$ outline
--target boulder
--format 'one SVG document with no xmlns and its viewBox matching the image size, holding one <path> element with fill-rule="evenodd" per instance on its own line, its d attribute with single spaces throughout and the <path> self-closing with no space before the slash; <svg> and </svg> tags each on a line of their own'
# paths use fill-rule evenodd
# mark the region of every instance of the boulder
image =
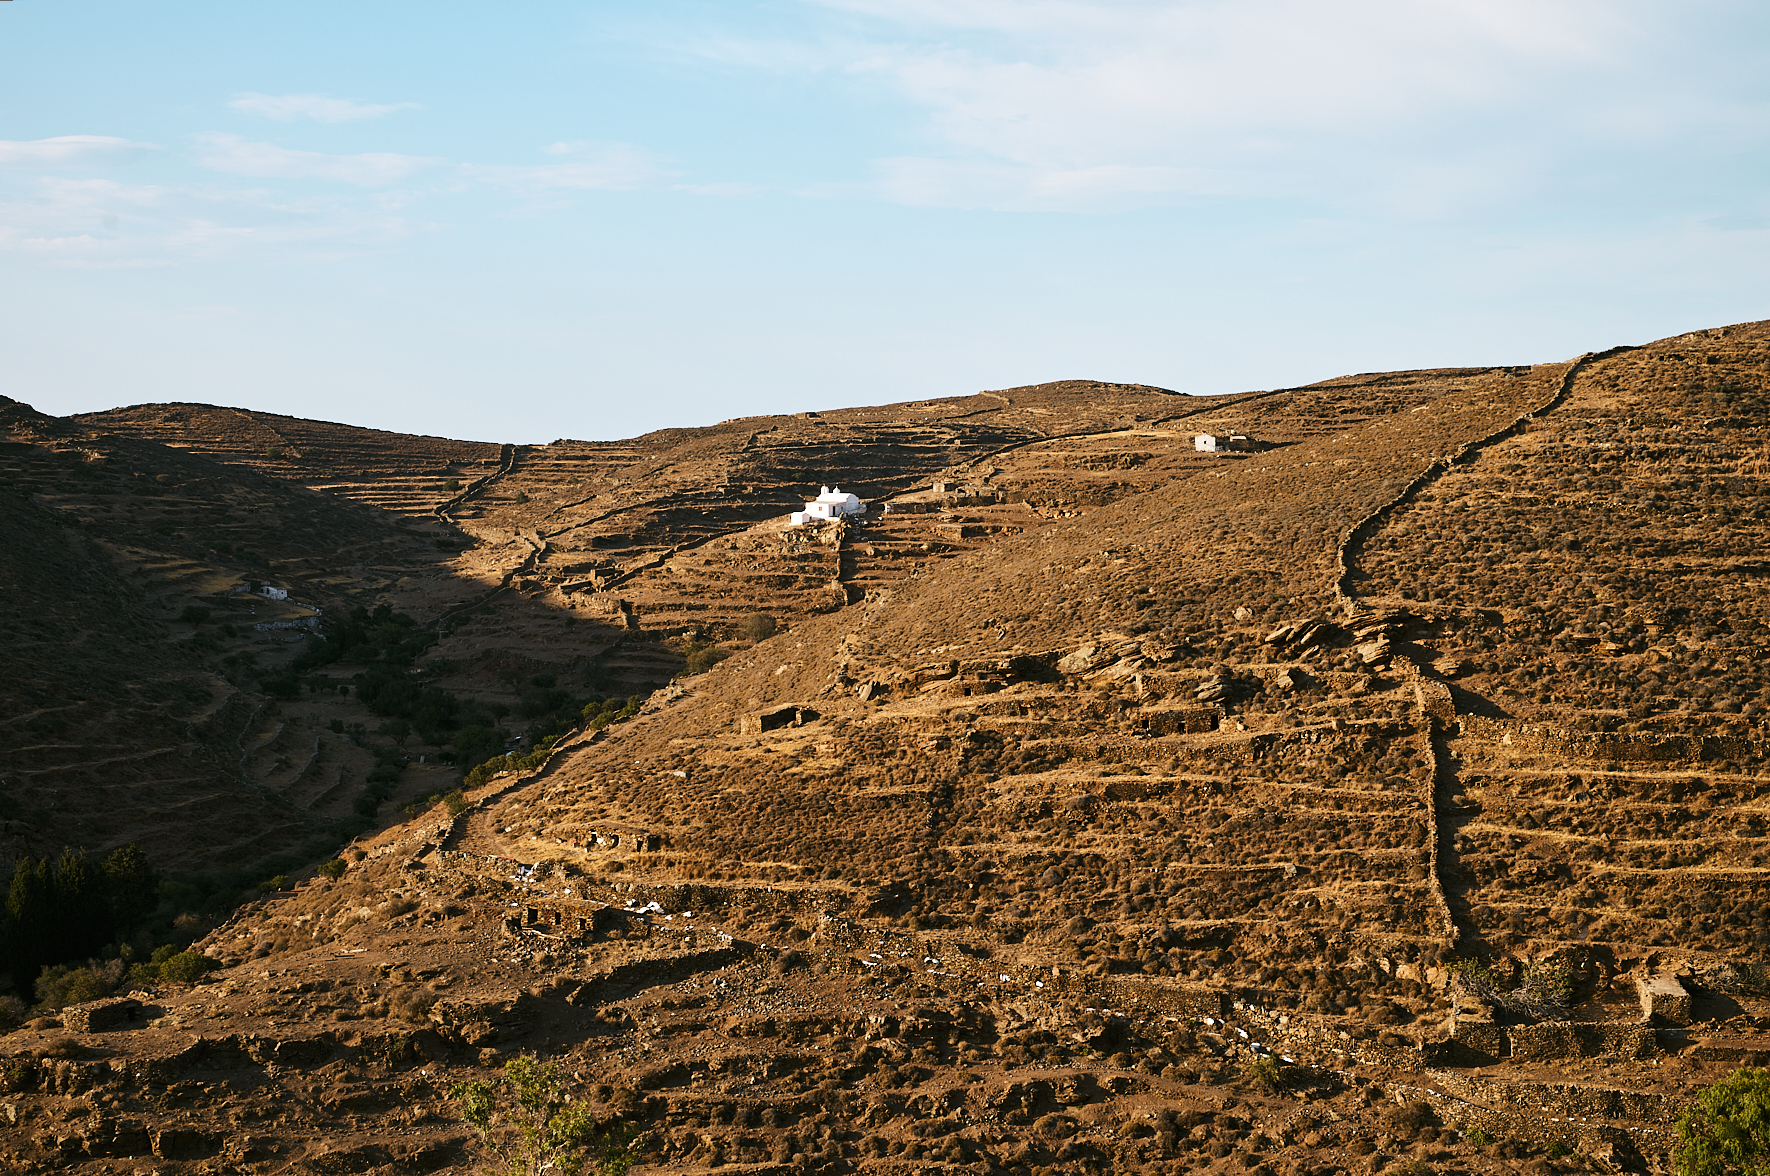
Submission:
<svg viewBox="0 0 1770 1176">
<path fill-rule="evenodd" d="M 1230 696 L 1231 686 L 1225 678 L 1218 674 L 1201 681 L 1194 693 L 1198 701 L 1208 703 L 1224 701 Z"/>
<path fill-rule="evenodd" d="M 1092 645 L 1084 645 L 1059 659 L 1055 665 L 1059 672 L 1066 674 L 1083 674 L 1112 660 L 1113 655 L 1102 651 L 1099 647 Z"/>
<path fill-rule="evenodd" d="M 1275 629 L 1264 639 L 1265 643 L 1280 646 L 1291 644 L 1306 647 L 1321 643 L 1334 629 L 1328 623 L 1318 618 L 1305 618 L 1288 622 Z"/>
<path fill-rule="evenodd" d="M 1431 664 L 1433 671 L 1443 677 L 1448 678 L 1457 677 L 1467 672 L 1470 664 L 1464 659 L 1451 655 L 1444 655 L 1435 659 Z"/>
</svg>

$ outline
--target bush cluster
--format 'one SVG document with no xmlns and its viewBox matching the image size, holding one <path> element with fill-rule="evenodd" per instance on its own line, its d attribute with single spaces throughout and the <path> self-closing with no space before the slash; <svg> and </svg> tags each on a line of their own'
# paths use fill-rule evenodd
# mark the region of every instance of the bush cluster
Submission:
<svg viewBox="0 0 1770 1176">
<path fill-rule="evenodd" d="M 632 695 L 625 699 L 611 698 L 604 700 L 592 700 L 581 709 L 581 716 L 588 727 L 593 730 L 599 730 L 615 722 L 624 721 L 637 715 L 645 699 L 643 695 Z"/>
<path fill-rule="evenodd" d="M 711 643 L 696 642 L 691 644 L 686 651 L 684 675 L 694 675 L 703 673 L 730 656 L 731 652 Z"/>
<path fill-rule="evenodd" d="M 551 753 L 549 748 L 541 748 L 527 755 L 512 753 L 493 757 L 484 761 L 468 772 L 464 780 L 464 786 L 468 788 L 476 787 L 504 772 L 529 770 L 545 763 Z"/>
<path fill-rule="evenodd" d="M 55 1012 L 65 1007 L 103 998 L 117 989 L 124 979 L 127 965 L 123 959 L 115 958 L 105 961 L 90 961 L 83 965 L 63 964 L 46 967 L 35 982 L 35 994 L 38 1000 L 37 1011 L 41 1013 Z"/>
<path fill-rule="evenodd" d="M 403 811 L 409 816 L 416 816 L 428 811 L 440 803 L 445 806 L 450 816 L 454 817 L 468 807 L 463 790 L 456 789 L 446 793 L 430 793 L 405 805 Z"/>
</svg>

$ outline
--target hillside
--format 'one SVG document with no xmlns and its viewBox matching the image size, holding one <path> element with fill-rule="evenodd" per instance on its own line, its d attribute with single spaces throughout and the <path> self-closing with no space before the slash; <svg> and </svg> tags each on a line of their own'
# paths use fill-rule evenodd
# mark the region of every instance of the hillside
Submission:
<svg viewBox="0 0 1770 1176">
<path fill-rule="evenodd" d="M 1705 1083 L 1770 1056 L 1770 922 L 1762 558 L 1770 512 L 1770 324 L 1750 323 L 1528 367 L 1366 374 L 1216 400 L 1082 380 L 879 408 L 736 421 L 620 442 L 486 447 L 276 421 L 296 449 L 354 454 L 360 472 L 452 458 L 462 487 L 402 509 L 328 481 L 343 459 L 285 470 L 199 406 L 143 406 L 61 423 L 9 405 L 9 461 L 37 487 L 7 527 L 54 557 L 15 571 L 32 707 L 162 680 L 170 597 L 141 588 L 129 561 L 172 558 L 158 526 L 195 539 L 222 495 L 288 514 L 270 563 L 278 579 L 413 616 L 437 636 L 411 663 L 425 683 L 552 750 L 469 787 L 464 808 L 381 813 L 344 853 L 345 870 L 242 905 L 198 942 L 223 968 L 196 988 L 163 985 L 103 1032 L 78 1010 L 11 1033 L 15 1162 L 98 1172 L 128 1156 L 166 1171 L 469 1171 L 473 1154 L 445 1090 L 526 1050 L 559 1058 L 598 1116 L 640 1128 L 644 1172 L 1274 1172 L 1667 1170 L 1675 1117 Z M 863 520 L 790 529 L 781 516 L 831 481 L 875 504 Z M 72 639 L 95 651 L 85 678 L 58 675 L 44 650 Z M 354 527 L 386 557 L 346 567 L 326 549 Z M 121 497 L 154 462 L 181 497 Z M 1251 435 L 1249 451 L 1199 453 L 1198 433 Z M 436 725 L 404 751 L 443 755 L 451 732 Z M 135 714 L 170 704 L 144 685 Z"/>
</svg>

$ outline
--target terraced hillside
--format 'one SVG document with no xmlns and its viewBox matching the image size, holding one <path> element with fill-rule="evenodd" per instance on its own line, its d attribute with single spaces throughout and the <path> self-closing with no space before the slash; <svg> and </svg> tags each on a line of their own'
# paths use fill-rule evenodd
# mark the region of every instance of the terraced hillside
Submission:
<svg viewBox="0 0 1770 1176">
<path fill-rule="evenodd" d="M 100 853 L 134 840 L 156 861 L 190 872 L 248 869 L 260 861 L 304 862 L 338 844 L 336 829 L 375 761 L 332 722 L 374 720 L 333 693 L 328 700 L 271 697 L 261 686 L 299 651 L 305 625 L 370 600 L 398 579 L 430 570 L 438 555 L 431 538 L 400 528 L 398 518 L 305 491 L 182 451 L 52 418 L 8 400 L 0 405 L 0 468 L 9 496 L 5 593 L 8 673 L 0 686 L 0 772 L 6 779 L 5 859 L 58 853 L 67 844 Z M 254 581 L 278 585 L 290 598 L 277 603 L 247 590 Z"/>
<path fill-rule="evenodd" d="M 674 575 L 707 562 L 706 547 L 795 510 L 823 484 L 839 483 L 870 501 L 884 499 L 926 483 L 944 470 L 1062 431 L 1114 428 L 1184 408 L 1184 399 L 1157 389 L 1073 382 L 946 400 L 775 418 L 750 418 L 699 430 L 670 430 L 614 445 L 568 442 L 518 449 L 514 469 L 492 490 L 452 513 L 465 528 L 493 541 L 515 534 L 535 557 L 523 571 L 528 590 L 552 591 L 569 598 L 632 584 L 627 594 L 675 599 Z M 702 618 L 682 616 L 680 607 L 640 623 L 642 627 L 677 631 L 702 624 Z M 808 593 L 788 590 L 777 603 L 785 611 L 802 607 Z M 752 594 L 750 606 L 775 604 L 775 593 Z"/>
<path fill-rule="evenodd" d="M 1770 685 L 1760 658 L 1770 607 L 1758 562 L 1766 505 L 1764 340 L 1760 331 L 1736 329 L 1669 342 L 1595 363 L 1553 413 L 1438 480 L 1393 515 L 1369 542 L 1359 589 L 1415 611 L 1436 673 L 1453 680 L 1462 718 L 1446 739 L 1447 860 L 1460 927 L 1469 940 L 1507 948 L 1533 937 L 1618 939 L 1642 945 L 1761 955 L 1770 949 L 1770 847 L 1757 768 Z"/>
<path fill-rule="evenodd" d="M 208 985 L 164 989 L 102 1033 L 84 1012 L 8 1036 L 22 1130 L 4 1144 L 19 1161 L 95 1171 L 124 1157 L 260 1171 L 470 1170 L 476 1154 L 445 1090 L 529 1050 L 556 1059 L 599 1122 L 632 1126 L 641 1171 L 1087 1173 L 1669 1170 L 1675 1117 L 1707 1081 L 1770 1055 L 1764 699 L 1753 662 L 1770 324 L 1748 324 L 1532 367 L 1385 373 L 1202 403 L 1136 387 L 1068 383 L 882 409 L 727 424 L 610 445 L 515 447 L 501 475 L 445 510 L 477 543 L 449 560 L 434 680 L 521 706 L 559 684 L 658 683 L 637 715 L 567 729 L 549 755 L 482 777 L 459 814 L 440 807 L 360 838 L 343 874 L 243 908 L 200 943 L 224 968 Z M 833 480 L 875 504 L 861 521 L 788 529 L 779 518 L 817 484 Z M 1199 454 L 1198 431 L 1251 433 L 1250 452 Z M 410 576 L 385 583 L 385 600 L 443 599 Z M 700 674 L 679 668 L 713 644 L 731 655 Z"/>
<path fill-rule="evenodd" d="M 242 467 L 396 513 L 427 516 L 466 486 L 497 471 L 502 450 L 498 444 L 402 434 L 258 411 L 196 404 L 142 404 L 71 418 L 92 429 L 121 433 L 192 451 L 219 462 Z"/>
</svg>

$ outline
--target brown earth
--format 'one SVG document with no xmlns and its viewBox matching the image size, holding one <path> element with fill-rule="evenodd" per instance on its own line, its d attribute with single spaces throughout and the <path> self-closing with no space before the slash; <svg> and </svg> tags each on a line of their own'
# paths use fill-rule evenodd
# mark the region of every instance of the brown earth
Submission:
<svg viewBox="0 0 1770 1176">
<path fill-rule="evenodd" d="M 42 560 L 8 561 L 8 622 L 22 649 L 5 769 L 36 813 L 13 846 L 47 845 L 102 803 L 126 837 L 222 863 L 271 812 L 318 830 L 330 810 L 194 722 L 177 756 L 144 757 L 191 679 L 241 710 L 270 703 L 168 615 L 256 574 L 330 609 L 387 602 L 444 634 L 419 663 L 426 682 L 520 713 L 547 681 L 601 697 L 659 686 L 632 720 L 567 734 L 543 766 L 492 778 L 457 818 L 440 807 L 361 835 L 344 876 L 244 904 L 200 943 L 227 967 L 197 988 L 159 990 L 111 1029 L 76 1011 L 9 1035 L 0 1145 L 27 1171 L 465 1172 L 474 1158 L 445 1090 L 527 1049 L 559 1059 L 600 1115 L 642 1128 L 643 1172 L 1291 1172 L 1665 1170 L 1675 1116 L 1705 1082 L 1770 1055 L 1763 640 L 1770 324 L 1746 324 L 1534 367 L 1386 373 L 1204 402 L 1149 388 L 1071 382 L 882 408 L 739 421 L 608 444 L 484 447 L 177 404 L 56 421 L 8 404 L 6 458 L 30 500 L 5 523 Z M 827 481 L 876 503 L 862 522 L 787 529 L 780 517 Z M 278 722 L 335 756 L 372 754 L 320 726 L 358 700 L 276 704 Z M 161 807 L 200 800 L 225 770 L 232 802 L 195 833 Z M 1255 453 L 1197 454 L 1197 431 L 1252 433 Z M 733 653 L 709 672 L 679 677 L 692 644 Z M 783 626 L 764 641 L 741 636 L 756 612 Z"/>
</svg>

